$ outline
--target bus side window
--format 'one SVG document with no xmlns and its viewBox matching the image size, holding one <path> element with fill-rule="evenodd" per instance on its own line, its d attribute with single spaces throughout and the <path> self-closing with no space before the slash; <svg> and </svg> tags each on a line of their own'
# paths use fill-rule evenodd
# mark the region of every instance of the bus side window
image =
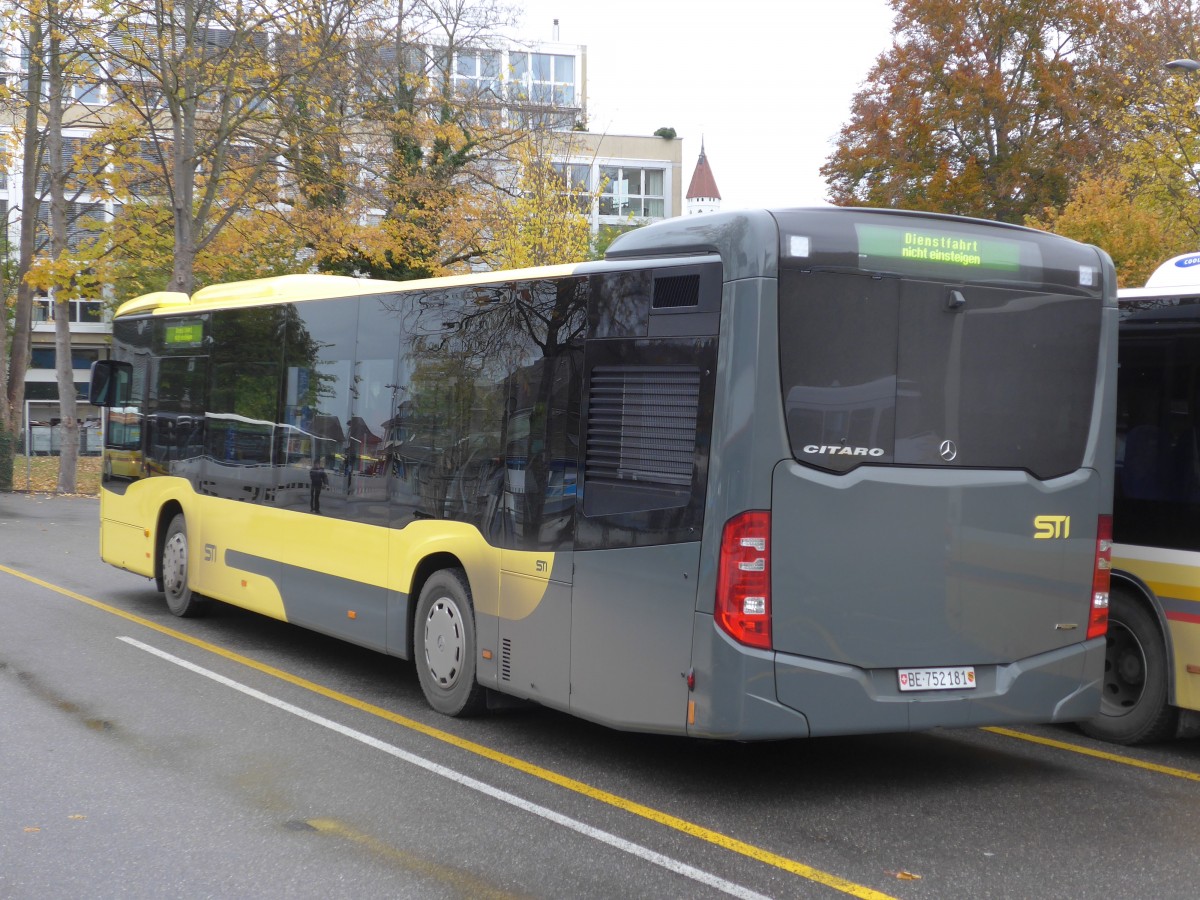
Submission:
<svg viewBox="0 0 1200 900">
<path fill-rule="evenodd" d="M 132 367 L 129 363 L 108 359 L 95 361 L 91 367 L 88 400 L 93 406 L 108 407 L 127 405 L 129 400 L 132 378 Z"/>
</svg>

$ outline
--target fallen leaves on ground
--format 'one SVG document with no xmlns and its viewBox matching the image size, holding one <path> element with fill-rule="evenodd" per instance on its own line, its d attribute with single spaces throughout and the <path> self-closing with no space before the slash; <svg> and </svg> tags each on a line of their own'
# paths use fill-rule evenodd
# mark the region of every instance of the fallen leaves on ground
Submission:
<svg viewBox="0 0 1200 900">
<path fill-rule="evenodd" d="M 57 491 L 59 468 L 59 456 L 16 456 L 13 463 L 12 490 L 20 492 L 55 494 Z M 101 458 L 97 456 L 84 456 L 79 459 L 76 471 L 76 487 L 74 495 L 99 496 Z"/>
</svg>

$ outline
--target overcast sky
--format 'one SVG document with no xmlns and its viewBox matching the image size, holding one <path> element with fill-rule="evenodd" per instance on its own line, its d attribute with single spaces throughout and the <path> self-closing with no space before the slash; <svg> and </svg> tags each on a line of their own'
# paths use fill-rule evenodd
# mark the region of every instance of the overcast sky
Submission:
<svg viewBox="0 0 1200 900">
<path fill-rule="evenodd" d="M 552 40 L 552 20 L 559 18 L 559 41 L 587 46 L 589 125 L 593 132 L 648 135 L 667 125 L 683 137 L 683 191 L 689 182 L 703 141 L 725 208 L 821 205 L 827 192 L 819 173 L 840 127 L 847 121 L 850 101 L 879 55 L 890 47 L 892 15 L 886 0 L 691 0 L 685 3 L 672 0 L 515 0 L 524 11 L 521 36 L 533 40 Z"/>
</svg>

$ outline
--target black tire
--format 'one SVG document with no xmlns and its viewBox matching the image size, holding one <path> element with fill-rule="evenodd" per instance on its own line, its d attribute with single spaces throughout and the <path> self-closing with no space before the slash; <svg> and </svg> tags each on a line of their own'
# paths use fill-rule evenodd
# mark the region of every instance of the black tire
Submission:
<svg viewBox="0 0 1200 900">
<path fill-rule="evenodd" d="M 486 693 L 476 680 L 477 660 L 477 643 L 473 607 L 465 573 L 460 569 L 444 569 L 433 574 L 425 584 L 418 601 L 414 623 L 414 660 L 423 694 L 432 708 L 445 715 L 463 717 L 480 714 L 486 707 Z"/>
<path fill-rule="evenodd" d="M 202 611 L 202 598 L 191 590 L 188 579 L 188 569 L 189 549 L 185 518 L 181 513 L 174 516 L 167 529 L 163 544 L 161 562 L 163 590 L 169 610 L 178 617 L 194 617 Z"/>
<path fill-rule="evenodd" d="M 1147 605 L 1127 589 L 1115 588 L 1111 591 L 1104 674 L 1100 715 L 1080 725 L 1082 731 L 1092 737 L 1120 744 L 1131 745 L 1166 740 L 1175 734 L 1179 712 L 1168 704 L 1168 659 L 1163 637 L 1157 622 Z"/>
</svg>

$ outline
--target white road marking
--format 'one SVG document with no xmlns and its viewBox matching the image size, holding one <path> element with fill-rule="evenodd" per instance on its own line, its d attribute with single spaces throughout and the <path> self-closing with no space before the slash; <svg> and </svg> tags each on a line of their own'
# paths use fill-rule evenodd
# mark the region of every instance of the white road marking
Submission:
<svg viewBox="0 0 1200 900">
<path fill-rule="evenodd" d="M 566 816 L 365 734 L 349 727 L 296 706 L 130 637 L 122 636 L 118 640 L 282 710 L 478 792 L 535 815 L 729 895 L 746 900 L 770 900 L 766 896 Z"/>
</svg>

